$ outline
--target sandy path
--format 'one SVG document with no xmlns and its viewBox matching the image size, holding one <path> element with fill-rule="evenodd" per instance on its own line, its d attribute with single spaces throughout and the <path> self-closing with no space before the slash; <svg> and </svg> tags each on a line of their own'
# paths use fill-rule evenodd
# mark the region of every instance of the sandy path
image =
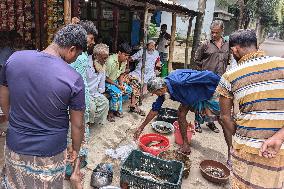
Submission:
<svg viewBox="0 0 284 189">
<path fill-rule="evenodd" d="M 97 164 L 106 162 L 114 164 L 114 177 L 112 185 L 119 186 L 119 176 L 120 160 L 114 160 L 105 155 L 105 150 L 109 148 L 116 148 L 122 145 L 128 144 L 132 141 L 132 137 L 135 129 L 143 120 L 142 117 L 131 114 L 125 112 L 125 116 L 123 119 L 119 119 L 113 124 L 108 123 L 104 126 L 91 129 L 91 141 L 89 145 L 90 149 L 89 162 L 87 169 L 84 170 L 85 176 L 84 189 L 93 188 L 89 185 L 92 171 L 96 166 Z M 182 189 L 186 189 L 190 188 L 197 189 L 214 189 L 229 188 L 228 185 L 217 185 L 210 183 L 203 178 L 199 171 L 199 163 L 205 159 L 211 159 L 225 162 L 226 158 L 226 145 L 222 133 L 217 134 L 212 132 L 203 125 L 203 133 L 194 135 L 192 142 L 192 153 L 190 156 L 192 163 L 191 171 L 188 179 L 183 180 Z M 156 98 L 152 96 L 144 100 L 142 108 L 147 111 L 151 108 L 151 104 Z M 178 108 L 178 103 L 169 100 L 163 105 L 165 107 Z M 171 145 L 172 150 L 178 147 L 174 143 L 174 138 L 172 134 L 170 137 Z M 149 125 L 145 130 L 144 133 L 148 133 L 153 132 Z M 193 121 L 193 114 L 188 114 L 188 121 Z M 70 188 L 68 183 L 66 180 L 66 189 Z"/>
</svg>

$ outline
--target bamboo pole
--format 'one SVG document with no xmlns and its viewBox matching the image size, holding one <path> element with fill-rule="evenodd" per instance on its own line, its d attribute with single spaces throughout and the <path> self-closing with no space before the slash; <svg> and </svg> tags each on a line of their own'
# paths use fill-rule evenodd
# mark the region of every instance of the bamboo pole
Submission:
<svg viewBox="0 0 284 189">
<path fill-rule="evenodd" d="M 176 20 L 177 16 L 176 13 L 172 13 L 172 19 L 171 34 L 171 38 L 169 50 L 169 55 L 168 68 L 168 72 L 171 72 L 173 68 L 172 67 L 173 60 L 174 54 L 174 45 L 175 41 L 176 29 Z"/>
<path fill-rule="evenodd" d="M 194 16 L 191 16 L 189 19 L 188 27 L 187 36 L 186 44 L 185 55 L 185 61 L 184 68 L 187 69 L 189 64 L 189 54 L 190 38 L 192 26 L 192 22 L 194 18 Z"/>
<path fill-rule="evenodd" d="M 67 24 L 71 23 L 71 0 L 64 0 L 64 23 Z"/>
<path fill-rule="evenodd" d="M 141 87 L 140 92 L 139 105 L 142 105 L 143 92 L 144 84 L 145 65 L 146 59 L 146 47 L 148 35 L 148 13 L 149 11 L 148 4 L 146 1 L 145 5 L 144 14 L 144 19 L 143 28 L 144 32 L 143 39 L 143 54 L 142 59 L 141 76 Z"/>
</svg>

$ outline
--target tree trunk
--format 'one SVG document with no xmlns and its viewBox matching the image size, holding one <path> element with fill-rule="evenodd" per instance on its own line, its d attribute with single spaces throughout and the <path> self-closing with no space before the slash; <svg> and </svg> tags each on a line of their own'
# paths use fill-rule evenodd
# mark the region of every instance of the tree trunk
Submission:
<svg viewBox="0 0 284 189">
<path fill-rule="evenodd" d="M 174 54 L 174 45 L 175 41 L 176 27 L 176 17 L 177 17 L 176 13 L 172 13 L 172 19 L 171 34 L 171 38 L 169 50 L 169 55 L 168 68 L 168 72 L 171 72 L 173 68 L 172 69 L 172 65 Z"/>
<path fill-rule="evenodd" d="M 143 52 L 142 59 L 141 76 L 141 87 L 140 92 L 139 105 L 142 105 L 143 92 L 144 86 L 144 76 L 145 70 L 146 54 L 146 48 L 148 33 L 148 13 L 149 9 L 148 7 L 148 3 L 146 2 L 145 4 L 144 15 L 143 32 L 144 30 L 143 41 Z"/>
<path fill-rule="evenodd" d="M 258 41 L 258 45 L 261 43 L 262 29 L 263 31 L 262 26 L 260 21 L 261 19 L 261 17 L 257 17 L 256 20 L 256 35 L 258 40 L 256 41 Z"/>
<path fill-rule="evenodd" d="M 238 1 L 239 3 L 239 9 L 240 13 L 238 23 L 238 29 L 239 29 L 243 28 L 244 18 L 244 13 L 245 5 L 244 0 L 240 0 Z"/>
<path fill-rule="evenodd" d="M 206 5 L 207 0 L 199 0 L 198 7 L 199 14 L 198 15 L 196 18 L 195 31 L 194 29 L 193 44 L 191 54 L 191 62 L 190 66 L 191 68 L 195 68 L 196 66 L 194 61 L 195 53 L 199 45 L 200 41 L 201 34 L 203 25 L 204 17 L 205 13 Z"/>
<path fill-rule="evenodd" d="M 192 22 L 194 18 L 192 15 L 189 20 L 188 26 L 187 37 L 186 43 L 185 56 L 185 62 L 184 67 L 185 69 L 188 68 L 189 64 L 189 49 L 190 43 L 189 45 L 190 41 L 190 37 L 192 28 Z"/>
</svg>

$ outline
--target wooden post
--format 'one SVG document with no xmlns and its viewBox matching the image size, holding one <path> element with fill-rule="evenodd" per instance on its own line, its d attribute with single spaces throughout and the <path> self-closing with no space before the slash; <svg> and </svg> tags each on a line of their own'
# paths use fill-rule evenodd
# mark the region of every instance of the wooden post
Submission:
<svg viewBox="0 0 284 189">
<path fill-rule="evenodd" d="M 67 24 L 71 23 L 71 0 L 64 0 L 64 23 Z"/>
<path fill-rule="evenodd" d="M 48 44 L 47 43 L 47 25 L 45 25 L 45 24 L 47 20 L 47 1 L 39 0 L 39 20 L 40 24 L 39 22 L 40 27 L 39 29 L 40 33 L 39 31 L 40 39 L 40 50 L 42 50 L 46 48 Z"/>
<path fill-rule="evenodd" d="M 168 72 L 171 72 L 173 68 L 172 69 L 172 65 L 174 54 L 174 47 L 176 32 L 176 20 L 177 16 L 176 13 L 172 13 L 172 19 L 171 34 L 171 38 L 169 50 L 169 55 L 168 68 Z"/>
<path fill-rule="evenodd" d="M 102 30 L 100 30 L 101 28 L 101 24 L 102 18 L 101 14 L 102 16 L 102 8 L 101 1 L 96 1 L 97 5 L 97 30 L 100 31 Z M 111 48 L 110 46 L 109 48 Z"/>
<path fill-rule="evenodd" d="M 144 16 L 143 31 L 144 29 L 143 42 L 143 54 L 142 59 L 141 76 L 141 86 L 140 93 L 139 104 L 142 105 L 143 92 L 144 84 L 145 65 L 146 59 L 146 51 L 147 51 L 146 47 L 148 35 L 148 13 L 149 11 L 148 4 L 146 1 L 145 5 Z"/>
<path fill-rule="evenodd" d="M 191 16 L 189 19 L 188 27 L 187 36 L 186 44 L 185 55 L 185 61 L 184 68 L 187 69 L 189 64 L 189 54 L 190 38 L 192 26 L 192 22 L 194 18 L 194 16 Z"/>
<path fill-rule="evenodd" d="M 113 52 L 117 52 L 118 42 L 119 25 L 119 8 L 116 6 L 114 6 L 113 9 L 113 22 L 114 26 L 113 24 L 114 32 L 114 38 L 113 43 L 114 41 L 113 46 Z"/>
<path fill-rule="evenodd" d="M 35 0 L 34 2 L 35 18 L 35 37 L 36 45 L 36 49 L 41 50 L 41 40 L 40 38 L 41 30 L 40 26 L 41 28 L 40 19 L 39 8 L 40 4 L 39 0 Z"/>
<path fill-rule="evenodd" d="M 74 17 L 78 17 L 79 19 L 79 11 L 78 13 L 79 7 L 79 0 L 73 0 L 71 6 L 72 10 L 71 14 L 71 18 Z"/>
</svg>

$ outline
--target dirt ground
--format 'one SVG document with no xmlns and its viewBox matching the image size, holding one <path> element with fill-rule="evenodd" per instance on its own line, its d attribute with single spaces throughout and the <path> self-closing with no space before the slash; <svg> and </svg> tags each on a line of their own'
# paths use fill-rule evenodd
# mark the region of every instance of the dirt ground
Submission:
<svg viewBox="0 0 284 189">
<path fill-rule="evenodd" d="M 125 112 L 125 117 L 121 119 L 117 119 L 116 123 L 108 123 L 103 126 L 91 128 L 91 140 L 89 144 L 90 153 L 88 160 L 88 166 L 83 171 L 85 174 L 84 189 L 91 189 L 90 182 L 92 171 L 98 163 L 111 163 L 114 167 L 114 177 L 112 185 L 115 186 L 119 186 L 120 177 L 119 173 L 121 162 L 111 158 L 105 154 L 106 149 L 113 149 L 126 144 L 130 144 L 133 140 L 133 134 L 135 130 L 142 122 L 144 118 L 136 115 Z M 192 165 L 188 179 L 183 180 L 182 189 L 194 188 L 203 189 L 214 189 L 229 188 L 229 185 L 216 185 L 209 182 L 202 177 L 200 173 L 199 166 L 200 162 L 205 159 L 211 159 L 220 161 L 224 163 L 226 160 L 226 144 L 222 133 L 215 134 L 204 125 L 203 128 L 203 133 L 194 135 L 191 145 L 192 147 L 192 154 L 189 156 L 192 161 Z M 156 97 L 150 95 L 143 103 L 142 110 L 149 111 L 152 103 Z M 170 100 L 165 102 L 164 107 L 177 108 L 179 104 Z M 171 149 L 177 149 L 178 146 L 174 143 L 174 137 L 173 134 L 168 136 L 170 139 L 171 145 Z M 154 132 L 149 124 L 143 133 L 150 133 Z M 193 121 L 193 115 L 191 112 L 188 116 L 188 121 Z M 70 188 L 69 184 L 66 180 L 65 185 L 66 189 Z M 124 106 L 124 110 L 128 109 Z"/>
</svg>

